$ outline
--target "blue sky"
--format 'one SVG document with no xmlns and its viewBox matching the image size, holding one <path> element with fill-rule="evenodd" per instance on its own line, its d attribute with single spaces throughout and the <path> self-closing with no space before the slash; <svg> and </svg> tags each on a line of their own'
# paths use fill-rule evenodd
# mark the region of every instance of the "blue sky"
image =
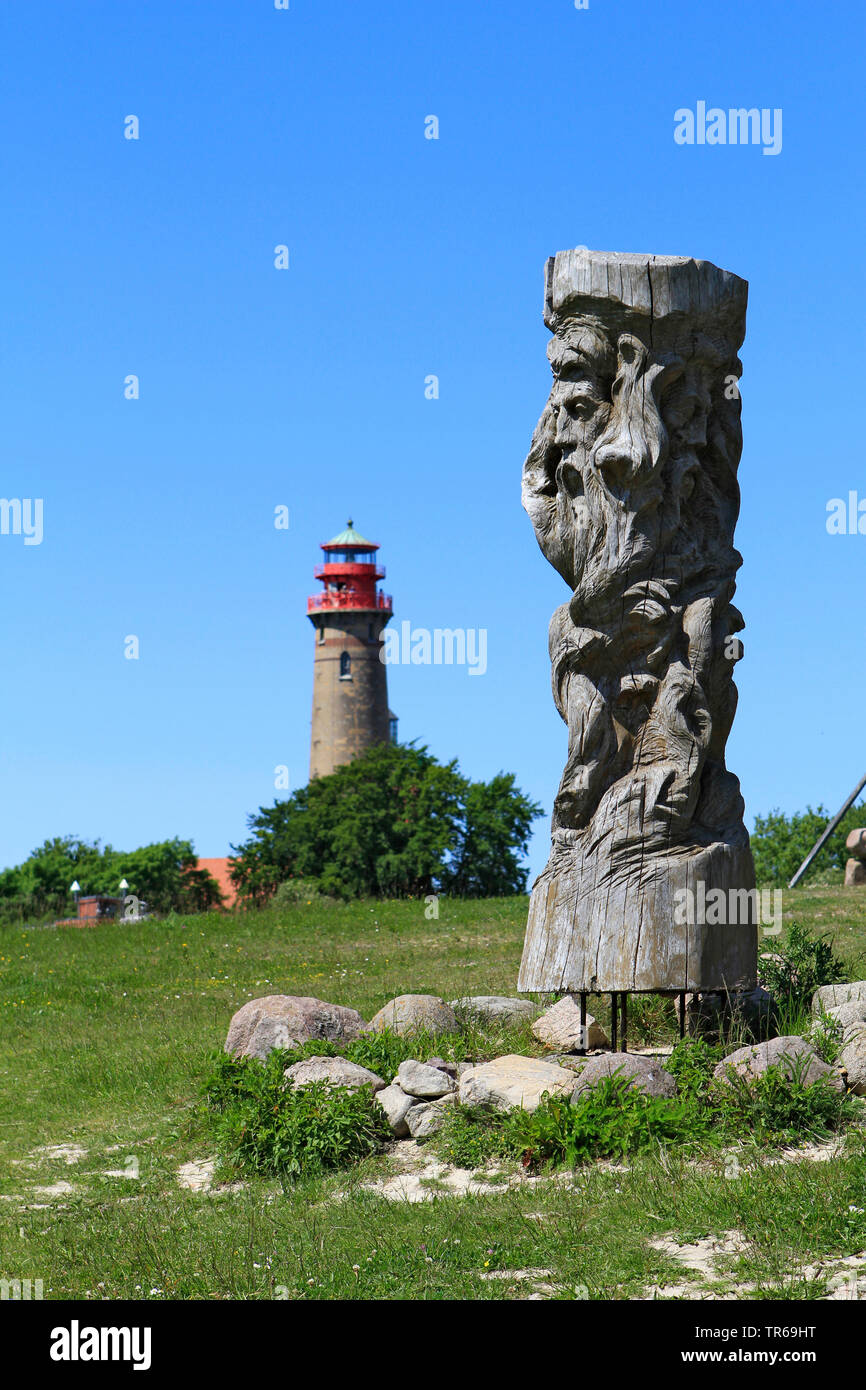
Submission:
<svg viewBox="0 0 866 1390">
<path fill-rule="evenodd" d="M 293 787 L 307 780 L 314 633 L 304 613 L 319 545 L 352 518 L 381 547 L 397 622 L 488 630 L 488 673 L 478 679 L 458 667 L 389 667 L 390 699 L 402 732 L 480 779 L 508 769 L 549 813 L 565 755 L 565 731 L 550 701 L 546 624 L 568 590 L 540 553 L 519 500 L 521 465 L 549 388 L 541 283 L 545 257 L 568 246 L 693 255 L 714 261 L 751 282 L 744 362 L 740 606 L 748 624 L 728 764 L 740 776 L 748 813 L 839 803 L 866 768 L 858 717 L 866 676 L 862 615 L 866 535 L 827 535 L 826 502 L 866 488 L 857 393 L 863 378 L 862 10 L 794 0 L 695 5 L 692 0 L 595 0 L 578 12 L 572 0 L 294 1 L 282 12 L 269 0 L 98 0 L 68 4 L 6 0 L 0 11 L 4 300 L 0 394 L 3 496 L 44 499 L 43 543 L 0 535 L 3 694 L 0 864 L 18 863 L 47 836 L 74 833 L 126 848 L 177 834 L 194 840 L 200 855 L 221 855 L 244 835 L 246 814 L 274 798 L 274 766 L 288 764 Z M 706 105 L 783 109 L 783 150 L 676 145 L 674 110 Z M 537 822 L 531 868 L 547 859 L 547 819 Z M 140 400 L 123 398 L 126 375 L 140 376 Z M 123 659 L 126 635 L 139 636 L 140 660 Z M 275 245 L 289 246 L 290 270 L 274 269 Z M 290 507 L 289 531 L 272 526 L 278 504 Z M 139 116 L 140 139 L 123 139 L 128 114 Z M 440 377 L 440 399 L 424 399 L 427 375 Z M 423 138 L 427 115 L 439 116 L 439 140 Z"/>
</svg>

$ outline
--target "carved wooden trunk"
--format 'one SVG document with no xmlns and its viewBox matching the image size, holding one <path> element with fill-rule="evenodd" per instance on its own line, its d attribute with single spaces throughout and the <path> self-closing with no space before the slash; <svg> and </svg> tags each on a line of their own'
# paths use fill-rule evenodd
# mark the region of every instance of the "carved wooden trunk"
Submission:
<svg viewBox="0 0 866 1390">
<path fill-rule="evenodd" d="M 684 258 L 577 251 L 558 252 L 546 268 L 545 321 L 554 334 L 548 348 L 555 381 L 524 467 L 523 498 L 543 553 L 564 578 L 573 595 L 552 617 L 550 639 L 554 701 L 568 728 L 568 759 L 554 805 L 550 862 L 534 886 L 518 988 L 524 991 L 686 991 L 753 988 L 755 982 L 757 931 L 754 873 L 738 780 L 725 766 L 725 746 L 737 703 L 732 667 L 742 654 L 742 617 L 732 603 L 740 557 L 732 545 L 740 498 L 736 476 L 741 448 L 738 350 L 744 335 L 747 284 L 709 263 Z"/>
</svg>

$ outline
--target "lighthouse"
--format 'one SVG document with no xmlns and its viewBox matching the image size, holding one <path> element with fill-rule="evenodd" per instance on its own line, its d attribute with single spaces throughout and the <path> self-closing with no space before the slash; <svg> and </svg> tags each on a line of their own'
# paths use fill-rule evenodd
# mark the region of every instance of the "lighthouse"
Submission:
<svg viewBox="0 0 866 1390">
<path fill-rule="evenodd" d="M 331 773 L 338 766 L 346 764 L 375 745 L 396 739 L 396 718 L 389 712 L 386 667 L 382 659 L 382 633 L 392 614 L 392 599 L 376 587 L 386 572 L 375 560 L 379 546 L 359 535 L 350 519 L 345 530 L 321 546 L 325 561 L 315 567 L 314 576 L 323 583 L 323 591 L 308 598 L 306 610 L 315 630 L 310 779 Z"/>
</svg>

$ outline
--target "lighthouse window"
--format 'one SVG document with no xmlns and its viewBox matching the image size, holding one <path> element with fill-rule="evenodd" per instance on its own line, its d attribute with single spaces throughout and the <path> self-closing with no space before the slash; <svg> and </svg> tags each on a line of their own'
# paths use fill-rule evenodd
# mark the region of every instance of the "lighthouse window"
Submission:
<svg viewBox="0 0 866 1390">
<path fill-rule="evenodd" d="M 351 658 L 348 652 L 343 651 L 340 657 L 340 679 L 351 679 Z"/>
</svg>

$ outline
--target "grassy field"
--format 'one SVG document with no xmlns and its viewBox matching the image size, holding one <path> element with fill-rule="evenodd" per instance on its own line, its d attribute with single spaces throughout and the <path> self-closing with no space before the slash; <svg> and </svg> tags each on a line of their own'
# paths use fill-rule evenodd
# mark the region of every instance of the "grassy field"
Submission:
<svg viewBox="0 0 866 1390">
<path fill-rule="evenodd" d="M 439 921 L 426 920 L 422 902 L 301 905 L 289 910 L 195 916 L 82 930 L 0 929 L 0 1001 L 3 1042 L 0 1101 L 0 1277 L 42 1279 L 46 1298 L 521 1298 L 535 1288 L 548 1297 L 642 1298 L 653 1285 L 718 1293 L 731 1286 L 742 1297 L 822 1297 L 842 1260 L 866 1249 L 866 1144 L 856 1132 L 830 1161 L 767 1162 L 750 1152 L 733 1168 L 724 1153 L 696 1162 L 670 1153 L 580 1170 L 573 1180 L 501 1182 L 501 1190 L 413 1204 L 386 1200 L 368 1187 L 394 1168 L 389 1155 L 367 1160 L 352 1172 L 304 1182 L 287 1191 L 264 1178 L 196 1193 L 178 1186 L 179 1166 L 213 1156 L 213 1139 L 198 1103 L 212 1050 L 222 1044 L 231 1014 L 246 1000 L 267 993 L 314 995 L 370 1014 L 397 993 L 513 994 L 525 921 L 526 899 L 440 903 Z M 828 888 L 785 893 L 785 917 L 834 933 L 838 950 L 850 960 L 866 958 L 866 894 Z M 695 1273 L 658 1241 L 696 1241 L 737 1231 L 731 1248 L 720 1247 L 711 1273 Z M 661 1000 L 635 1006 L 631 1042 L 671 1037 L 673 1014 Z M 435 1176 L 429 1190 L 445 1191 Z"/>
</svg>

